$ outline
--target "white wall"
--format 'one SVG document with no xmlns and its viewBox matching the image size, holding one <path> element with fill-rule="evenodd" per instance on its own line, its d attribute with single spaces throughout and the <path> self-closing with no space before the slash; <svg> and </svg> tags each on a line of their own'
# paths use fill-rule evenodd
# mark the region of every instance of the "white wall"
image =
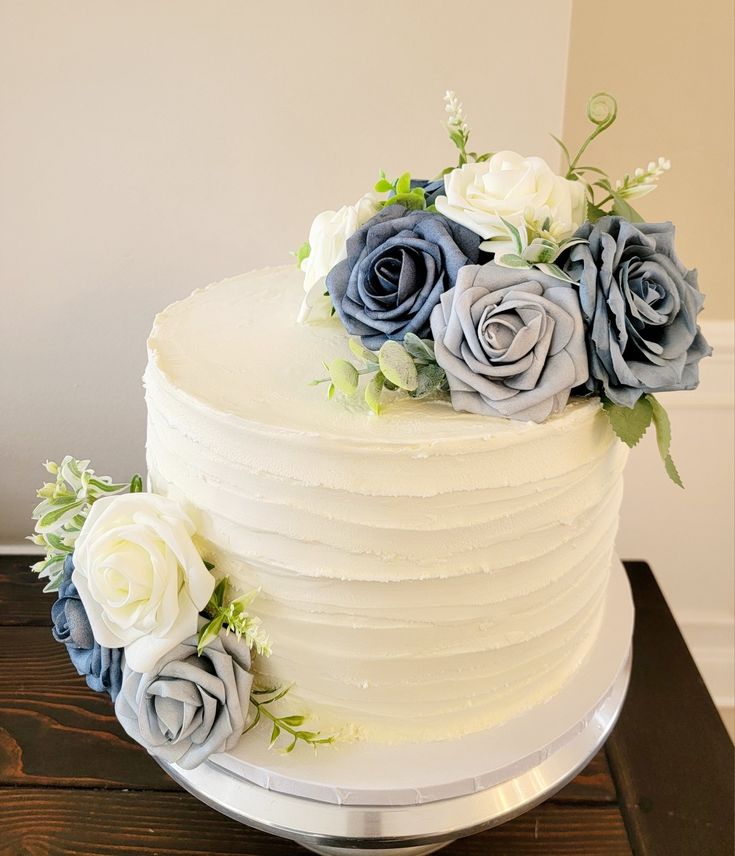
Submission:
<svg viewBox="0 0 735 856">
<path fill-rule="evenodd" d="M 143 467 L 145 412 L 140 381 L 145 359 L 145 340 L 155 311 L 204 284 L 257 266 L 289 262 L 288 252 L 302 243 L 315 212 L 352 201 L 372 186 L 381 167 L 393 175 L 408 168 L 422 176 L 454 162 L 454 151 L 441 128 L 444 89 L 455 88 L 465 102 L 478 146 L 535 151 L 555 161 L 557 150 L 545 131 L 561 132 L 571 0 L 525 4 L 532 27 L 520 26 L 511 5 L 469 0 L 456 9 L 439 0 L 373 0 L 369 3 L 338 3 L 328 0 L 271 4 L 225 0 L 204 3 L 190 0 L 26 0 L 0 5 L 0 295 L 0 395 L 4 416 L 0 421 L 0 543 L 18 542 L 28 530 L 34 487 L 42 481 L 41 461 L 68 453 L 91 457 L 98 470 L 122 478 Z M 526 99 L 542 77 L 545 97 Z"/>
<path fill-rule="evenodd" d="M 620 556 L 645 559 L 650 563 L 691 648 L 711 692 L 720 706 L 735 706 L 733 656 L 734 638 L 735 566 L 733 485 L 735 481 L 733 406 L 735 379 L 733 356 L 733 322 L 704 322 L 703 328 L 715 354 L 701 363 L 701 384 L 695 392 L 666 394 L 659 396 L 672 419 L 672 453 L 685 485 L 684 491 L 673 485 L 663 471 L 653 432 L 631 451 L 625 475 L 625 492 L 618 543 Z"/>
</svg>

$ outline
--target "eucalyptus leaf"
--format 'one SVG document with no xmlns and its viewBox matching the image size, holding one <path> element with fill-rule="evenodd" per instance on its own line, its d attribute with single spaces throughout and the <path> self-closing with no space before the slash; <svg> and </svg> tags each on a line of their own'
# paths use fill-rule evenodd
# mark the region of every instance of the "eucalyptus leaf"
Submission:
<svg viewBox="0 0 735 856">
<path fill-rule="evenodd" d="M 446 374 L 444 370 L 435 363 L 420 366 L 418 373 L 418 380 L 416 389 L 410 394 L 415 398 L 421 398 L 443 388 L 446 382 Z"/>
<path fill-rule="evenodd" d="M 434 343 L 430 340 L 424 340 L 413 333 L 406 333 L 403 344 L 406 351 L 416 360 L 434 362 L 435 358 Z"/>
<path fill-rule="evenodd" d="M 352 396 L 356 392 L 359 381 L 359 376 L 355 367 L 351 362 L 338 358 L 330 362 L 327 367 L 333 386 L 341 392 L 348 396 Z"/>
<path fill-rule="evenodd" d="M 385 377 L 379 370 L 366 386 L 364 396 L 365 401 L 373 412 L 377 415 L 380 415 L 381 409 L 381 396 L 385 381 Z"/>
<path fill-rule="evenodd" d="M 371 351 L 364 346 L 358 338 L 351 337 L 348 342 L 350 350 L 351 350 L 355 357 L 370 365 L 378 365 L 378 358 L 377 354 Z"/>
<path fill-rule="evenodd" d="M 401 389 L 408 391 L 415 390 L 417 385 L 417 372 L 415 364 L 407 352 L 400 343 L 389 340 L 382 345 L 378 355 L 380 368 L 385 378 Z"/>
</svg>

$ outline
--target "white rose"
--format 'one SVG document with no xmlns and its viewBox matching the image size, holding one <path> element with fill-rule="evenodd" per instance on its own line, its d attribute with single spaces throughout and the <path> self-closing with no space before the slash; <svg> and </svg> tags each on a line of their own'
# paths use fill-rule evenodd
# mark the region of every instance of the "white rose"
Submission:
<svg viewBox="0 0 735 856">
<path fill-rule="evenodd" d="M 367 193 L 355 205 L 342 207 L 337 211 L 324 211 L 314 219 L 309 234 L 310 255 L 301 263 L 301 269 L 305 272 L 304 289 L 308 293 L 323 279 L 336 264 L 346 258 L 346 240 L 379 211 L 380 197 L 375 193 Z"/>
<path fill-rule="evenodd" d="M 446 196 L 439 196 L 435 202 L 437 210 L 446 217 L 469 228 L 485 239 L 480 248 L 497 253 L 516 252 L 509 231 L 502 221 L 504 219 L 520 229 L 526 226 L 539 231 L 547 216 L 551 222 L 549 232 L 559 241 L 569 237 L 585 220 L 585 188 L 581 182 L 568 180 L 555 174 L 544 160 L 538 157 L 525 158 L 514 152 L 501 150 L 485 162 L 467 164 L 444 176 Z"/>
<path fill-rule="evenodd" d="M 192 541 L 194 525 L 178 504 L 171 500 L 151 493 L 133 493 L 99 499 L 92 506 L 75 545 L 73 581 L 79 592 L 97 642 L 109 648 L 124 647 L 126 660 L 132 670 L 146 673 L 167 652 L 198 630 L 198 613 L 206 606 L 216 582 L 205 566 Z"/>
</svg>

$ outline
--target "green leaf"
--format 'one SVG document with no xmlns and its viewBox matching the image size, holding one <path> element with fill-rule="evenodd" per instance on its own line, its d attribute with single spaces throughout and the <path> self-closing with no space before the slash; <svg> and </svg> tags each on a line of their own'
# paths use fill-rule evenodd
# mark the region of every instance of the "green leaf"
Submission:
<svg viewBox="0 0 735 856">
<path fill-rule="evenodd" d="M 129 491 L 131 493 L 143 493 L 143 484 L 141 476 L 139 474 L 135 474 L 132 478 L 130 482 Z"/>
<path fill-rule="evenodd" d="M 253 720 L 243 733 L 243 735 L 254 729 L 260 720 L 261 714 L 260 707 L 256 705 L 256 712 L 255 716 Z"/>
<path fill-rule="evenodd" d="M 225 577 L 220 580 L 216 585 L 209 602 L 213 604 L 215 608 L 223 608 L 227 586 L 227 578 Z M 212 570 L 214 566 L 213 565 L 207 569 Z"/>
<path fill-rule="evenodd" d="M 281 723 L 292 727 L 297 727 L 303 724 L 305 720 L 305 716 L 301 715 L 291 715 L 286 717 L 281 718 Z"/>
<path fill-rule="evenodd" d="M 553 263 L 537 263 L 535 266 L 544 273 L 561 281 L 571 284 L 575 284 L 575 281 L 571 278 L 557 265 Z"/>
<path fill-rule="evenodd" d="M 586 217 L 590 222 L 594 223 L 609 213 L 591 202 L 587 203 Z"/>
<path fill-rule="evenodd" d="M 74 517 L 77 511 L 85 505 L 84 501 L 81 500 L 77 501 L 65 501 L 61 507 L 55 508 L 43 515 L 38 521 L 36 527 L 37 532 L 42 533 L 61 525 Z"/>
<path fill-rule="evenodd" d="M 550 135 L 554 140 L 560 147 L 566 158 L 567 164 L 568 169 L 572 159 L 569 151 L 567 147 L 563 141 L 552 133 Z"/>
<path fill-rule="evenodd" d="M 351 350 L 355 357 L 370 365 L 378 365 L 378 358 L 377 354 L 371 351 L 364 346 L 358 338 L 351 337 L 348 342 L 350 350 Z"/>
<path fill-rule="evenodd" d="M 331 361 L 327 366 L 328 371 L 333 385 L 341 392 L 348 396 L 352 396 L 356 392 L 359 381 L 359 376 L 357 370 L 353 364 L 345 360 L 337 358 Z"/>
<path fill-rule="evenodd" d="M 641 396 L 632 408 L 620 406 L 605 398 L 601 401 L 611 426 L 616 435 L 628 446 L 632 449 L 640 440 L 651 423 L 653 416 L 651 404 L 646 396 Z"/>
<path fill-rule="evenodd" d="M 495 263 L 503 267 L 521 269 L 530 269 L 532 265 L 516 254 L 504 254 L 495 258 Z"/>
<path fill-rule="evenodd" d="M 409 194 L 411 190 L 410 181 L 410 172 L 405 172 L 396 180 L 395 189 L 397 195 L 405 194 Z"/>
<path fill-rule="evenodd" d="M 417 385 L 417 372 L 415 364 L 401 344 L 395 341 L 389 340 L 382 345 L 378 355 L 380 368 L 385 378 L 401 389 L 408 391 L 415 390 Z"/>
<path fill-rule="evenodd" d="M 612 213 L 622 217 L 632 223 L 638 223 L 643 222 L 643 218 L 641 216 L 626 200 L 617 194 L 613 192 L 613 198 Z"/>
<path fill-rule="evenodd" d="M 374 191 L 381 193 L 389 192 L 392 188 L 392 184 L 388 180 L 384 178 L 380 178 L 374 186 Z"/>
<path fill-rule="evenodd" d="M 205 560 L 203 560 L 203 562 L 208 571 L 212 571 L 214 569 L 215 565 L 212 563 Z"/>
<path fill-rule="evenodd" d="M 434 343 L 430 340 L 423 340 L 413 333 L 407 333 L 404 338 L 404 348 L 414 360 L 434 362 L 435 358 Z"/>
<path fill-rule="evenodd" d="M 647 393 L 645 397 L 651 406 L 653 422 L 656 430 L 657 443 L 660 455 L 664 464 L 665 470 L 670 479 L 679 487 L 685 488 L 670 453 L 671 437 L 671 426 L 669 417 L 665 409 L 653 395 Z"/>
<path fill-rule="evenodd" d="M 311 248 L 309 242 L 305 241 L 297 250 L 295 253 L 296 263 L 297 267 L 301 267 L 302 262 L 310 256 Z"/>
<path fill-rule="evenodd" d="M 273 747 L 280 736 L 281 730 L 278 724 L 274 723 L 270 739 L 269 748 Z"/>
<path fill-rule="evenodd" d="M 377 415 L 380 415 L 381 409 L 381 402 L 380 404 L 381 395 L 385 381 L 385 377 L 379 370 L 366 386 L 364 395 L 365 401 L 373 412 Z"/>
<path fill-rule="evenodd" d="M 198 636 L 197 653 L 200 657 L 204 648 L 216 639 L 222 627 L 224 620 L 224 615 L 219 614 L 201 628 Z"/>
<path fill-rule="evenodd" d="M 333 398 L 336 390 L 334 383 L 330 383 L 327 389 L 327 399 L 330 400 Z"/>
<path fill-rule="evenodd" d="M 434 362 L 420 367 L 418 371 L 418 381 L 416 389 L 411 394 L 411 396 L 418 399 L 430 394 L 444 387 L 446 380 L 446 374 L 444 370 Z"/>
<path fill-rule="evenodd" d="M 517 254 L 521 255 L 524 249 L 524 245 L 518 228 L 512 223 L 501 217 L 501 220 L 508 230 L 515 245 Z"/>
</svg>

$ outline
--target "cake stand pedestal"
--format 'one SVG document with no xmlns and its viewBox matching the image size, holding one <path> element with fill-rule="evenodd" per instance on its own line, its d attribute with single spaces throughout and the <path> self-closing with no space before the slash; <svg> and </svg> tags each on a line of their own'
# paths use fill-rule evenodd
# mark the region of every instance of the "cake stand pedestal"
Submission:
<svg viewBox="0 0 735 856">
<path fill-rule="evenodd" d="M 238 821 L 294 841 L 323 856 L 356 856 L 379 853 L 388 856 L 425 856 L 456 839 L 504 823 L 546 800 L 578 774 L 603 745 L 622 707 L 630 676 L 633 603 L 623 566 L 616 562 L 611 574 L 601 626 L 596 643 L 575 674 L 552 699 L 496 727 L 452 741 L 384 746 L 359 743 L 324 747 L 316 756 L 305 751 L 284 757 L 266 750 L 267 736 L 243 740 L 233 752 L 216 755 L 194 770 L 186 771 L 173 764 L 161 763 L 165 770 L 188 791 L 213 808 Z"/>
</svg>

